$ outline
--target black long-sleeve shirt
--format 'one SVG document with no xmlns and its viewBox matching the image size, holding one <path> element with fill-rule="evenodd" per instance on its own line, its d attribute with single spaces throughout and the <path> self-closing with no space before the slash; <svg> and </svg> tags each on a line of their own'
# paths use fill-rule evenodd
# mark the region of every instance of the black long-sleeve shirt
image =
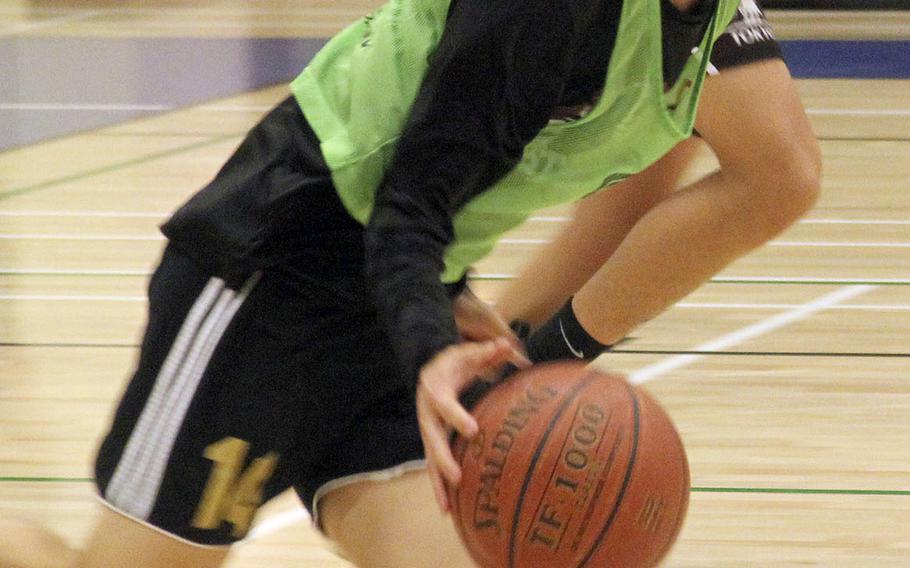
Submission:
<svg viewBox="0 0 910 568">
<path fill-rule="evenodd" d="M 406 373 L 412 376 L 439 350 L 458 341 L 449 299 L 439 280 L 445 248 L 453 239 L 452 217 L 466 203 L 496 182 L 519 163 L 524 148 L 552 119 L 576 115 L 593 105 L 603 86 L 616 37 L 622 4 L 621 0 L 458 0 L 451 9 L 446 28 L 397 146 L 394 161 L 376 195 L 375 208 L 366 230 L 366 273 L 385 323 L 392 334 Z M 715 2 L 706 0 L 694 13 L 682 15 L 667 1 L 663 1 L 664 71 L 667 85 L 674 83 L 693 47 L 699 45 Z"/>
</svg>

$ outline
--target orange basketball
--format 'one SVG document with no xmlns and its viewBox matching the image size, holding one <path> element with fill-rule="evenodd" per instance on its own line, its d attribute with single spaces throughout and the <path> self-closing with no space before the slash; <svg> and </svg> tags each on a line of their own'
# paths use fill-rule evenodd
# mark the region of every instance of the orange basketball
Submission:
<svg viewBox="0 0 910 568">
<path fill-rule="evenodd" d="M 533 366 L 491 390 L 473 409 L 481 430 L 470 442 L 456 436 L 452 447 L 464 473 L 459 487 L 449 489 L 454 521 L 461 536 L 474 559 L 484 568 L 652 567 L 665 556 L 679 533 L 688 504 L 690 486 L 687 459 L 677 431 L 662 408 L 642 390 L 631 385 L 620 376 L 589 369 L 578 361 Z"/>
</svg>

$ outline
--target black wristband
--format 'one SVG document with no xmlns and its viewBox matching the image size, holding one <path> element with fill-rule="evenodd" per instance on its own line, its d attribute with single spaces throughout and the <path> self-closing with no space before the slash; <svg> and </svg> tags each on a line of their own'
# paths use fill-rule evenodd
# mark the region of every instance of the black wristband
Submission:
<svg viewBox="0 0 910 568">
<path fill-rule="evenodd" d="M 531 326 L 527 321 L 523 320 L 514 320 L 509 323 L 509 327 L 518 338 L 520 340 L 524 343 L 527 340 L 531 333 Z"/>
<path fill-rule="evenodd" d="M 564 359 L 592 360 L 611 347 L 600 343 L 587 332 L 578 321 L 572 308 L 572 299 L 570 298 L 560 311 L 529 336 L 526 342 L 526 348 L 529 358 L 534 362 L 540 362 Z"/>
<path fill-rule="evenodd" d="M 467 271 L 458 281 L 444 284 L 447 294 L 450 299 L 453 299 L 462 293 L 468 286 L 468 276 Z"/>
</svg>

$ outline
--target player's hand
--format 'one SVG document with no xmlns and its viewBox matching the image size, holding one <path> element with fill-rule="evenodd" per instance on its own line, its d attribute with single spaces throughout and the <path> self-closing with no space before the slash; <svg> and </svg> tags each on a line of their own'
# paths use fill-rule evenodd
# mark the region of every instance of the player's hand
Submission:
<svg viewBox="0 0 910 568">
<path fill-rule="evenodd" d="M 493 306 L 478 298 L 468 287 L 453 300 L 453 313 L 457 328 L 463 340 L 476 342 L 492 340 L 501 337 L 505 338 L 520 351 L 524 352 L 524 345 L 521 339 Z M 499 369 L 491 369 L 476 378 L 489 382 L 493 382 L 500 377 Z"/>
<path fill-rule="evenodd" d="M 521 346 L 520 341 L 503 317 L 490 305 L 478 298 L 468 287 L 453 300 L 452 308 L 456 325 L 463 339 L 470 341 L 485 341 L 494 339 L 498 337 L 505 337 L 516 346 Z"/>
<path fill-rule="evenodd" d="M 449 440 L 453 428 L 466 438 L 472 438 L 478 431 L 477 422 L 458 400 L 458 395 L 480 375 L 489 373 L 507 363 L 526 368 L 530 363 L 522 353 L 506 338 L 500 337 L 493 340 L 481 342 L 468 342 L 451 346 L 440 352 L 421 369 L 417 392 L 417 414 L 426 456 L 428 470 L 436 499 L 443 513 L 450 510 L 445 484 L 458 485 L 461 477 L 461 471 L 452 453 Z"/>
</svg>

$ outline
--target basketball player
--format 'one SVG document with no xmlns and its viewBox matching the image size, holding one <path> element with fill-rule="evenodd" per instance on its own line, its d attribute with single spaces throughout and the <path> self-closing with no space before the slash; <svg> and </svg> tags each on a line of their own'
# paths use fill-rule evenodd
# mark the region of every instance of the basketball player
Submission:
<svg viewBox="0 0 910 568">
<path fill-rule="evenodd" d="M 294 97 L 277 106 L 250 134 L 213 182 L 182 207 L 162 228 L 171 241 L 149 286 L 150 316 L 138 367 L 97 456 L 96 477 L 105 511 L 83 551 L 73 551 L 42 533 L 19 565 L 73 566 L 213 567 L 223 564 L 229 545 L 244 537 L 261 502 L 293 486 L 330 539 L 358 566 L 471 566 L 450 524 L 431 504 L 447 507 L 443 483 L 458 483 L 459 472 L 446 443 L 451 428 L 470 436 L 477 427 L 457 398 L 475 378 L 510 363 L 597 356 L 633 328 L 667 308 L 736 258 L 771 238 L 811 207 L 819 188 L 819 152 L 789 76 L 759 9 L 751 0 L 738 7 L 729 0 L 453 0 L 396 0 L 336 37 L 293 84 Z M 580 199 L 576 216 L 565 232 L 508 290 L 495 312 L 471 295 L 463 278 L 469 265 L 489 252 L 497 236 L 542 207 Z M 688 140 L 693 124 L 720 160 L 720 171 L 672 193 L 697 144 Z M 504 322 L 523 319 L 534 328 L 522 349 Z M 704 57 L 719 36 L 712 61 Z"/>
</svg>

